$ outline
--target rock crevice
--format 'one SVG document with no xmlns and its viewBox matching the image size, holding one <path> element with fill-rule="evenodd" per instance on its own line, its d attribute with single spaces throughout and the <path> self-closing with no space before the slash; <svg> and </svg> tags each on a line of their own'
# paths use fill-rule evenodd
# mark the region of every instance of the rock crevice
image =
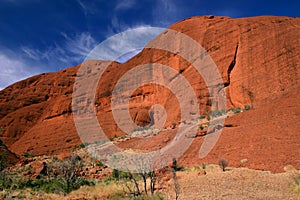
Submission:
<svg viewBox="0 0 300 200">
<path fill-rule="evenodd" d="M 227 76 L 227 82 L 224 83 L 224 86 L 225 88 L 229 86 L 231 81 L 231 73 L 234 68 L 236 64 L 236 60 L 239 46 L 239 42 L 238 44 L 237 42 L 236 47 L 233 59 L 228 68 L 227 73 L 228 78 Z"/>
</svg>

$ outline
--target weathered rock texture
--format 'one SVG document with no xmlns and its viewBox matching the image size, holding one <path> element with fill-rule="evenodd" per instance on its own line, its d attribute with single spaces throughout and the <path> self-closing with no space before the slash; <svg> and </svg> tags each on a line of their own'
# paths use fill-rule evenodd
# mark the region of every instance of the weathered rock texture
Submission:
<svg viewBox="0 0 300 200">
<path fill-rule="evenodd" d="M 14 153 L 7 149 L 6 145 L 0 140 L 0 162 L 1 164 L 0 169 L 7 167 L 5 166 L 10 166 L 18 162 L 19 161 L 19 157 Z"/>
<path fill-rule="evenodd" d="M 253 168 L 266 169 L 274 171 L 282 171 L 284 165 L 291 164 L 300 169 L 300 136 L 299 107 L 300 71 L 300 19 L 285 17 L 258 17 L 235 19 L 224 17 L 208 17 L 204 16 L 189 18 L 176 23 L 169 28 L 190 36 L 205 48 L 216 64 L 222 77 L 227 98 L 227 108 L 251 106 L 253 110 L 236 115 L 228 119 L 226 123 L 235 125 L 231 127 L 225 127 L 218 143 L 211 153 L 203 160 L 198 160 L 198 151 L 203 139 L 198 137 L 185 155 L 181 158 L 182 162 L 190 164 L 198 164 L 202 162 L 212 162 L 216 163 L 219 157 L 226 157 L 232 166 L 239 166 L 242 159 L 248 159 L 246 166 Z M 10 150 L 18 154 L 22 154 L 27 151 L 37 154 L 55 154 L 72 150 L 73 146 L 81 143 L 73 123 L 71 104 L 73 85 L 79 65 L 54 73 L 48 73 L 35 76 L 10 86 L 0 92 L 0 126 L 4 128 L 4 132 L 0 137 Z M 112 89 L 120 78 L 127 72 L 137 66 L 151 62 L 163 64 L 172 67 L 189 80 L 198 98 L 200 105 L 201 114 L 205 114 L 211 107 L 208 90 L 202 78 L 189 63 L 178 55 L 161 50 L 145 49 L 124 64 L 113 63 L 106 71 L 99 82 L 95 105 L 99 122 L 109 138 L 123 134 L 113 120 L 110 103 Z M 148 112 L 152 105 L 158 103 L 164 106 L 168 115 L 165 127 L 172 127 L 179 123 L 180 115 L 180 107 L 177 100 L 169 90 L 160 86 L 148 84 L 135 91 L 130 101 L 130 114 L 137 125 L 145 125 L 151 122 Z M 173 129 L 149 139 L 135 139 L 127 141 L 119 145 L 125 148 L 130 147 L 151 149 L 163 146 L 174 137 Z M 93 69 L 100 66 L 102 61 L 94 61 L 89 63 Z"/>
</svg>

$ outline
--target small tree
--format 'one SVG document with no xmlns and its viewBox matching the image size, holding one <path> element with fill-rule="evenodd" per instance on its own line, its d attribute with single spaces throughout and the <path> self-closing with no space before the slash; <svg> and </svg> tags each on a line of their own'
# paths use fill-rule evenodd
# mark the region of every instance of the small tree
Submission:
<svg viewBox="0 0 300 200">
<path fill-rule="evenodd" d="M 177 162 L 176 158 L 173 158 L 173 161 L 171 169 L 173 181 L 174 181 L 174 184 L 175 196 L 176 194 L 175 199 L 177 200 L 179 197 L 180 189 L 180 185 L 179 185 L 177 177 L 176 172 L 178 169 Z"/>
<path fill-rule="evenodd" d="M 48 176 L 48 180 L 51 180 L 51 178 L 58 178 L 64 181 L 65 185 L 66 185 L 65 192 L 68 193 L 77 188 L 79 184 L 77 184 L 80 180 L 80 178 L 77 169 L 83 166 L 82 165 L 81 159 L 77 154 L 73 153 L 71 153 L 67 158 L 61 161 L 58 160 L 47 164 L 46 169 L 46 175 Z"/>
<path fill-rule="evenodd" d="M 224 173 L 226 169 L 226 167 L 227 167 L 229 163 L 226 159 L 222 158 L 220 158 L 218 163 L 221 168 L 223 171 Z"/>
</svg>

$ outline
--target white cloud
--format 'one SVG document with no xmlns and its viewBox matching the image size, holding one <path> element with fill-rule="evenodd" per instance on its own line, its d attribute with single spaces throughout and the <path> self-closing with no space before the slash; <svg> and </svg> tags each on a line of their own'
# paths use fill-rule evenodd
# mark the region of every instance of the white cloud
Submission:
<svg viewBox="0 0 300 200">
<path fill-rule="evenodd" d="M 81 8 L 85 15 L 92 14 L 93 14 L 97 11 L 96 10 L 95 6 L 92 5 L 90 0 L 89 3 L 87 3 L 82 0 L 77 0 L 77 2 Z"/>
<path fill-rule="evenodd" d="M 97 44 L 96 40 L 87 32 L 82 33 L 73 35 L 73 36 L 68 35 L 65 33 L 61 33 L 65 40 L 59 45 L 56 43 L 52 46 L 42 51 L 38 49 L 35 49 L 31 47 L 22 46 L 21 49 L 26 57 L 32 59 L 36 61 L 43 61 L 60 62 L 66 64 L 71 65 L 71 63 L 78 63 L 82 61 Z"/>
<path fill-rule="evenodd" d="M 91 33 L 84 32 L 83 33 L 75 35 L 73 38 L 64 33 L 62 33 L 65 39 L 64 49 L 69 52 L 75 55 L 82 56 L 86 56 L 96 45 L 97 44 L 95 40 L 90 34 Z"/>
<path fill-rule="evenodd" d="M 33 75 L 39 73 L 43 72 L 43 68 L 40 67 L 44 65 L 55 67 L 58 69 L 58 66 L 68 67 L 73 64 L 78 64 L 85 59 L 112 60 L 116 60 L 123 63 L 141 51 L 141 49 L 151 40 L 163 31 L 165 29 L 159 28 L 154 28 L 146 25 L 142 25 L 131 28 L 127 26 L 122 26 L 118 27 L 125 30 L 120 31 L 121 33 L 114 35 L 98 45 L 99 43 L 94 39 L 90 33 L 84 32 L 72 35 L 69 35 L 65 33 L 61 33 L 64 39 L 60 44 L 55 43 L 51 46 L 44 50 L 41 50 L 26 46 L 21 46 L 20 49 L 23 54 L 22 58 L 18 59 L 18 56 L 5 54 L 0 52 L 0 68 L 2 71 L 0 74 L 0 89 L 1 89 L 15 82 Z M 90 52 L 96 47 L 92 54 Z M 33 66 L 32 63 L 36 63 Z"/>
<path fill-rule="evenodd" d="M 136 1 L 134 0 L 119 0 L 115 7 L 115 10 L 127 10 L 133 7 L 136 3 Z"/>
<path fill-rule="evenodd" d="M 129 59 L 135 55 L 143 48 L 154 38 L 166 29 L 161 28 L 146 26 L 141 26 L 139 27 L 127 29 L 126 31 L 114 35 L 110 37 L 95 48 L 89 55 L 86 59 L 107 60 L 116 60 L 120 62 L 124 62 Z"/>
<path fill-rule="evenodd" d="M 20 80 L 27 78 L 36 74 L 37 74 L 37 71 L 33 70 L 32 70 L 28 67 L 24 61 L 16 59 L 14 56 L 10 56 L 6 55 L 5 54 L 0 52 L 0 67 L 1 71 L 0 76 L 0 90 L 4 89 L 4 88 L 13 83 Z"/>
<path fill-rule="evenodd" d="M 34 60 L 39 60 L 41 55 L 41 52 L 40 52 L 36 50 L 34 50 L 24 46 L 21 46 L 21 50 L 30 58 Z"/>
</svg>

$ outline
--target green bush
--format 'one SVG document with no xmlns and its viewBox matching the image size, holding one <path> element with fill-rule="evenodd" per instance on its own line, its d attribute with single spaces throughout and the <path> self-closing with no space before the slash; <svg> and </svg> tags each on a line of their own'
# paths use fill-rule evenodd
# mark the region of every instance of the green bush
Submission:
<svg viewBox="0 0 300 200">
<path fill-rule="evenodd" d="M 107 177 L 104 181 L 105 185 L 109 185 L 113 179 L 111 177 Z"/>
<path fill-rule="evenodd" d="M 23 153 L 23 156 L 27 158 L 34 158 L 35 156 L 36 155 L 32 154 L 31 153 L 26 151 L 26 152 Z"/>
<path fill-rule="evenodd" d="M 12 187 L 13 181 L 8 175 L 7 177 L 7 174 L 0 172 L 0 190 L 9 189 L 10 189 L 11 185 Z"/>
<path fill-rule="evenodd" d="M 119 170 L 115 169 L 113 169 L 112 174 L 112 176 L 113 178 L 118 180 L 120 177 L 119 176 L 120 174 Z"/>
<path fill-rule="evenodd" d="M 87 185 L 94 185 L 94 182 L 83 178 L 78 179 L 70 186 L 69 187 L 67 181 L 59 177 L 57 178 L 53 178 L 49 180 L 45 179 L 33 179 L 29 178 L 25 179 L 24 180 L 20 178 L 14 177 L 5 176 L 3 173 L 1 177 L 0 175 L 0 190 L 5 190 L 3 189 L 10 190 L 14 190 L 18 189 L 22 190 L 28 188 L 30 188 L 35 191 L 43 191 L 47 193 L 61 193 L 65 194 L 69 193 L 74 190 L 78 189 L 80 186 Z"/>
<path fill-rule="evenodd" d="M 38 176 L 38 178 L 27 178 L 17 173 L 13 173 L 8 171 L 5 173 L 0 171 L 0 190 L 22 190 L 28 188 L 30 188 L 35 191 L 43 191 L 47 193 L 57 193 L 66 194 L 72 191 L 77 189 L 81 186 L 86 185 L 94 185 L 95 183 L 82 177 L 77 173 L 77 169 L 82 166 L 82 162 L 79 156 L 73 153 L 65 159 L 61 161 L 57 160 L 49 163 L 47 163 L 45 173 Z"/>
<path fill-rule="evenodd" d="M 97 162 L 96 161 L 96 166 L 101 167 L 105 166 L 104 165 L 101 161 Z"/>
<path fill-rule="evenodd" d="M 84 143 L 79 144 L 81 145 L 75 145 L 73 149 L 73 150 L 85 148 L 85 146 L 88 146 L 90 144 L 86 142 Z"/>
<path fill-rule="evenodd" d="M 249 105 L 245 105 L 244 108 L 245 111 L 250 110 L 253 108 Z"/>
</svg>

